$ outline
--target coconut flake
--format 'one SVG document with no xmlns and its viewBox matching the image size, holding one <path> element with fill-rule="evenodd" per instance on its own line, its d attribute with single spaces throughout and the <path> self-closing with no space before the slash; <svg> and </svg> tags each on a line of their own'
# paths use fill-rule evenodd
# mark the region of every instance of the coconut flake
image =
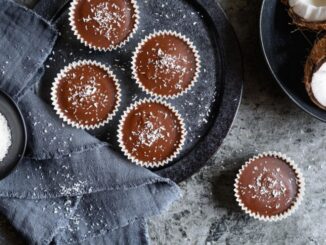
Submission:
<svg viewBox="0 0 326 245">
<path fill-rule="evenodd" d="M 313 74 L 311 84 L 312 92 L 315 98 L 321 105 L 326 106 L 326 62 L 324 62 L 320 68 Z"/>
<path fill-rule="evenodd" d="M 112 26 L 113 23 L 119 25 L 117 26 L 121 26 L 125 20 L 123 14 L 122 16 L 122 11 L 119 7 L 119 6 L 113 3 L 111 4 L 112 8 L 116 10 L 117 12 L 110 11 L 110 7 L 108 2 L 102 2 L 97 5 L 93 6 L 92 5 L 91 11 L 93 14 L 93 16 L 87 16 L 89 17 L 83 19 L 84 22 L 95 21 L 98 25 L 98 29 L 95 28 L 96 32 L 101 35 L 103 35 L 109 40 L 111 40 L 112 36 L 118 31 Z"/>
<path fill-rule="evenodd" d="M 309 22 L 313 22 L 326 21 L 326 1 L 324 0 L 289 0 L 289 4 L 290 6 L 296 14 L 304 19 Z"/>
<path fill-rule="evenodd" d="M 12 144 L 11 139 L 11 131 L 8 125 L 7 119 L 0 113 L 0 133 L 1 137 L 0 142 L 0 164 L 6 156 L 11 145 Z"/>
</svg>

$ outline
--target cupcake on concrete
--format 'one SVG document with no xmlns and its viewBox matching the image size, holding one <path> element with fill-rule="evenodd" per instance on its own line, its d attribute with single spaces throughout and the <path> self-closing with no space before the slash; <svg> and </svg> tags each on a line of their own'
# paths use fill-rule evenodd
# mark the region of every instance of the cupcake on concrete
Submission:
<svg viewBox="0 0 326 245">
<path fill-rule="evenodd" d="M 309 29 L 315 31 L 321 31 L 326 30 L 326 1 L 306 0 L 282 0 L 280 1 L 288 7 L 288 11 L 289 15 L 292 19 L 294 24 L 301 28 L 305 29 Z"/>
<path fill-rule="evenodd" d="M 240 170 L 237 176 L 235 184 L 235 193 L 236 199 L 242 209 L 251 216 L 260 220 L 267 221 L 277 221 L 287 217 L 296 210 L 302 199 L 304 191 L 304 181 L 301 173 L 293 161 L 280 153 L 272 152 L 261 154 L 250 159 Z"/>
<path fill-rule="evenodd" d="M 119 83 L 117 79 L 110 69 L 100 63 L 93 61 L 85 61 L 74 62 L 64 68 L 56 77 L 52 89 L 52 102 L 57 113 L 65 122 L 75 127 L 85 129 L 93 129 L 101 127 L 110 121 L 116 113 L 120 104 L 121 91 Z"/>
<path fill-rule="evenodd" d="M 128 42 L 130 38 L 132 38 L 138 27 L 139 19 L 139 12 L 136 0 L 73 0 L 69 12 L 69 16 L 70 24 L 75 35 L 82 43 L 91 48 L 102 51 L 109 51 L 121 47 Z"/>
<path fill-rule="evenodd" d="M 134 52 L 132 64 L 133 76 L 140 87 L 147 93 L 153 96 L 164 98 L 175 98 L 185 93 L 191 89 L 197 80 L 200 72 L 200 58 L 197 50 L 192 42 L 184 36 L 178 33 L 170 31 L 160 31 L 147 36 L 138 46 Z"/>
<path fill-rule="evenodd" d="M 174 159 L 180 152 L 185 142 L 186 132 L 184 122 L 182 118 L 175 108 L 163 101 L 150 99 L 146 99 L 137 102 L 130 106 L 124 113 L 120 122 L 118 135 L 120 146 L 125 155 L 133 162 L 144 167 L 157 167 L 166 165 Z"/>
</svg>

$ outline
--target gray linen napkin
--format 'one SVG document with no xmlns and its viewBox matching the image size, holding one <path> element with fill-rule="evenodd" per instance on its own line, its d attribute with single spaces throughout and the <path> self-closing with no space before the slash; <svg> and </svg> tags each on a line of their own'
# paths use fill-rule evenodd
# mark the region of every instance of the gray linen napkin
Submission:
<svg viewBox="0 0 326 245">
<path fill-rule="evenodd" d="M 40 79 L 43 73 L 43 64 L 51 51 L 56 39 L 57 33 L 47 21 L 25 8 L 7 0 L 0 0 L 0 88 L 10 94 L 20 106 L 26 121 L 28 133 L 28 150 L 25 157 L 12 174 L 0 182 L 0 210 L 9 220 L 16 229 L 32 244 L 48 244 L 52 242 L 56 244 L 148 244 L 145 219 L 153 215 L 159 214 L 168 207 L 180 194 L 178 187 L 171 180 L 162 178 L 147 170 L 127 162 L 121 155 L 110 149 L 106 143 L 100 141 L 84 131 L 75 129 L 65 125 L 55 114 L 52 107 L 43 102 L 35 93 L 34 89 L 35 85 Z"/>
</svg>

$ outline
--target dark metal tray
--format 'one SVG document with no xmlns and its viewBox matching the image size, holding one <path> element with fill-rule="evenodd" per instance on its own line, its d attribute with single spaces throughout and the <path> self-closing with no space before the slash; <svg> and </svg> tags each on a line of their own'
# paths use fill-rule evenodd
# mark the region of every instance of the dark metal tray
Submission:
<svg viewBox="0 0 326 245">
<path fill-rule="evenodd" d="M 105 127 L 89 132 L 100 139 L 109 143 L 113 149 L 120 151 L 117 142 L 117 125 L 123 111 L 134 101 L 148 96 L 142 92 L 131 78 L 131 61 L 132 53 L 140 40 L 155 30 L 174 30 L 180 32 L 190 38 L 194 43 L 199 51 L 201 57 L 202 69 L 198 82 L 190 92 L 177 99 L 168 101 L 177 108 L 185 120 L 188 133 L 186 144 L 178 159 L 161 169 L 152 169 L 159 174 L 178 182 L 188 178 L 202 167 L 217 150 L 226 136 L 230 128 L 237 111 L 241 99 L 243 79 L 241 55 L 236 37 L 224 13 L 218 4 L 213 0 L 199 0 L 195 1 L 177 0 L 152 0 L 148 1 L 138 0 L 140 11 L 140 26 L 136 35 L 127 45 L 118 50 L 110 52 L 101 52 L 93 51 L 82 45 L 74 36 L 69 26 L 68 15 L 69 1 L 42 0 L 35 8 L 37 12 L 55 24 L 60 33 L 58 40 L 52 54 L 46 63 L 46 70 L 40 86 L 40 95 L 49 102 L 50 88 L 57 73 L 68 63 L 81 59 L 93 59 L 110 66 L 121 82 L 122 92 L 122 103 L 118 115 Z"/>
</svg>

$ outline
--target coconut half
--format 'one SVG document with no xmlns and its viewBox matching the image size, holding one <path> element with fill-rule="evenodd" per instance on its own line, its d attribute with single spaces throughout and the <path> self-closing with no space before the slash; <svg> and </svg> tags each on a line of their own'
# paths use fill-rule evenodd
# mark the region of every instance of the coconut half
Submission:
<svg viewBox="0 0 326 245">
<path fill-rule="evenodd" d="M 290 16 L 293 20 L 294 24 L 302 28 L 307 29 L 316 30 L 314 31 L 326 30 L 326 0 L 280 0 L 289 7 L 289 12 L 288 10 Z"/>
<path fill-rule="evenodd" d="M 317 40 L 307 60 L 305 65 L 304 76 L 304 81 L 306 89 L 310 98 L 316 105 L 325 110 L 326 110 L 326 34 L 321 39 Z"/>
</svg>

